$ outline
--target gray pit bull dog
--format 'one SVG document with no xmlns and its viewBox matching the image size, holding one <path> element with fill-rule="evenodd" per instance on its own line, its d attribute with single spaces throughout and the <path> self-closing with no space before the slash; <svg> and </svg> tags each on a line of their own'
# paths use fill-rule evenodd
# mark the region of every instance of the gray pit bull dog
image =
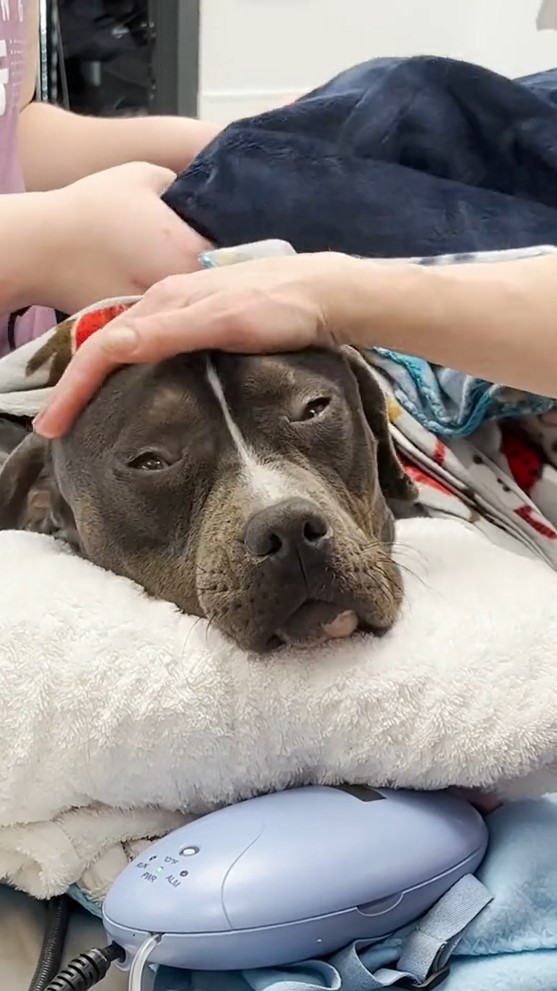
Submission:
<svg viewBox="0 0 557 991">
<path fill-rule="evenodd" d="M 0 528 L 36 529 L 63 534 L 82 555 L 101 567 L 138 582 L 150 595 L 173 602 L 184 612 L 206 618 L 243 648 L 263 654 L 282 645 L 350 635 L 358 628 L 381 636 L 393 626 L 402 600 L 401 576 L 392 556 L 394 512 L 415 499 L 415 490 L 398 461 L 391 442 L 383 395 L 363 357 L 348 347 L 341 352 L 317 350 L 278 356 L 244 356 L 216 353 L 178 356 L 157 364 L 121 368 L 109 378 L 66 437 L 50 444 L 31 434 L 11 452 L 0 474 Z"/>
</svg>

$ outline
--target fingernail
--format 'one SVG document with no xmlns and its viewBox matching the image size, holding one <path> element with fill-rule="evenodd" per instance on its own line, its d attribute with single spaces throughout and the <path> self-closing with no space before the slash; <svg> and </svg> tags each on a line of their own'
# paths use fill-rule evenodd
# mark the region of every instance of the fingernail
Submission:
<svg viewBox="0 0 557 991">
<path fill-rule="evenodd" d="M 53 409 L 56 414 L 57 400 L 57 396 L 55 391 L 51 396 L 49 400 L 40 412 L 35 417 L 32 421 L 32 430 L 42 436 L 50 436 L 49 431 L 45 434 L 43 432 L 44 425 L 46 421 L 48 428 L 48 420 L 50 419 Z"/>
<path fill-rule="evenodd" d="M 132 327 L 126 326 L 122 326 L 112 329 L 107 327 L 104 337 L 104 346 L 106 350 L 128 353 L 136 349 L 139 342 L 138 334 Z"/>
</svg>

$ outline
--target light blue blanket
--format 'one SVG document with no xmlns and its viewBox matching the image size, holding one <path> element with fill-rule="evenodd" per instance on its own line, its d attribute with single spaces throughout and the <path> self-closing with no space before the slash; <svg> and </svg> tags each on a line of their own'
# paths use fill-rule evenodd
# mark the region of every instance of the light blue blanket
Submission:
<svg viewBox="0 0 557 991">
<path fill-rule="evenodd" d="M 485 421 L 545 413 L 554 405 L 553 400 L 512 389 L 439 365 L 414 356 L 376 347 L 372 349 L 374 364 L 381 368 L 390 381 L 396 398 L 405 409 L 430 432 L 446 439 L 470 436 Z M 528 248 L 422 257 L 413 257 L 406 260 L 421 266 L 440 266 L 482 263 L 507 262 L 557 252 L 557 247 L 541 245 Z M 288 242 L 271 240 L 218 249 L 200 254 L 200 260 L 204 267 L 211 268 L 237 263 L 249 259 L 294 253 L 292 247 Z M 374 258 L 372 263 L 390 265 L 401 259 L 385 258 Z"/>
<path fill-rule="evenodd" d="M 397 401 L 427 429 L 436 435 L 446 439 L 470 436 L 484 421 L 544 413 L 553 407 L 553 400 L 507 388 L 413 356 L 395 352 L 382 348 L 373 348 L 374 361 L 390 379 Z M 483 252 L 410 259 L 416 264 L 427 266 L 463 264 L 474 262 L 488 263 L 513 260 L 551 253 L 557 249 L 551 245 L 531 248 L 493 252 Z"/>
<path fill-rule="evenodd" d="M 371 349 L 374 363 L 381 368 L 390 381 L 396 398 L 405 409 L 430 432 L 446 439 L 469 436 L 487 420 L 516 417 L 547 412 L 554 404 L 553 400 L 512 389 L 445 367 L 431 363 L 421 358 L 378 347 Z M 528 248 L 410 258 L 406 260 L 421 266 L 441 266 L 510 261 L 554 253 L 557 247 L 540 245 Z M 272 240 L 203 252 L 198 258 L 205 268 L 219 267 L 255 258 L 289 254 L 295 251 L 288 242 Z M 374 258 L 372 263 L 390 265 L 401 259 L 385 258 Z"/>
<path fill-rule="evenodd" d="M 478 875 L 494 896 L 493 901 L 470 927 L 454 953 L 450 975 L 443 985 L 444 991 L 557 991 L 557 795 L 546 799 L 512 804 L 497 810 L 488 819 L 491 839 L 488 855 Z M 343 982 L 333 962 L 316 962 L 281 970 L 263 970 L 240 973 L 218 973 L 159 970 L 153 991 L 286 991 L 285 982 L 292 989 L 292 981 L 302 991 L 324 988 L 333 991 L 366 991 L 366 971 L 363 967 L 357 981 Z M 405 932 L 401 932 L 363 953 L 362 962 L 370 973 L 396 961 Z"/>
</svg>

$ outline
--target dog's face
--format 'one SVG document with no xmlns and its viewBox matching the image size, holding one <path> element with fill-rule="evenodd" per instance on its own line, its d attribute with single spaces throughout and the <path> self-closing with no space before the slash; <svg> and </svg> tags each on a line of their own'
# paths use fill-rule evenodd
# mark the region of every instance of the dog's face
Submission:
<svg viewBox="0 0 557 991">
<path fill-rule="evenodd" d="M 379 634 L 392 627 L 401 601 L 400 575 L 391 555 L 394 526 L 387 500 L 411 500 L 414 491 L 392 451 L 382 394 L 361 357 L 354 352 L 313 351 L 281 356 L 236 356 L 218 353 L 176 357 L 155 365 L 125 367 L 111 376 L 65 438 L 50 445 L 48 456 L 55 492 L 52 510 L 64 532 L 73 534 L 82 554 L 102 567 L 135 580 L 152 595 L 173 602 L 186 613 L 206 617 L 244 648 L 262 653 L 281 644 L 349 633 L 358 625 Z M 0 477 L 0 525 L 12 527 L 31 480 L 42 443 L 31 437 L 9 459 Z"/>
</svg>

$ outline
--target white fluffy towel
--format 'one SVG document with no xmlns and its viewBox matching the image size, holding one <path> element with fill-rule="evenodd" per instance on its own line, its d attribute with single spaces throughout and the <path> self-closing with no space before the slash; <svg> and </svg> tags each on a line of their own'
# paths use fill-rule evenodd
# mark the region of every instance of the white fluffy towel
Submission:
<svg viewBox="0 0 557 991">
<path fill-rule="evenodd" d="M 197 814 L 255 793 L 299 783 L 343 781 L 431 789 L 454 785 L 492 790 L 509 797 L 554 789 L 557 755 L 557 575 L 544 564 L 495 547 L 461 522 L 419 519 L 400 523 L 397 557 L 404 566 L 405 602 L 400 620 L 384 639 L 361 636 L 314 650 L 284 650 L 263 658 L 244 654 L 203 621 L 181 615 L 173 605 L 150 600 L 131 582 L 104 572 L 69 553 L 60 543 L 34 534 L 7 532 L 0 535 L 3 578 L 0 589 L 0 694 L 3 704 L 0 738 L 0 873 L 34 894 L 51 894 L 77 879 L 114 845 L 161 832 L 183 821 L 179 814 Z"/>
</svg>

